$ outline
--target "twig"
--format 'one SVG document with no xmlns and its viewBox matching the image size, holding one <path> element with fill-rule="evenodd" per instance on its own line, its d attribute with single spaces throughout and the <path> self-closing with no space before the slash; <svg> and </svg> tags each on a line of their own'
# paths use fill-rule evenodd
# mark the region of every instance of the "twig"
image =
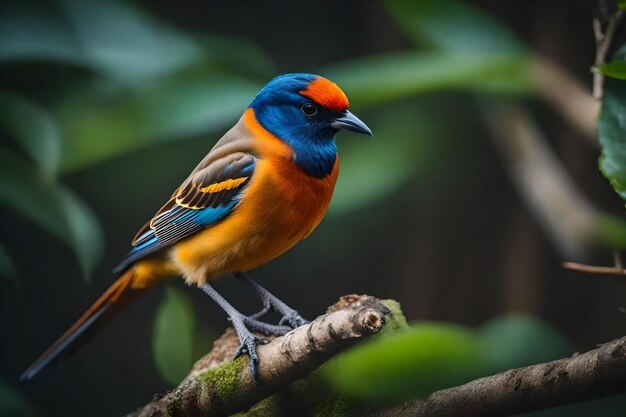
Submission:
<svg viewBox="0 0 626 417">
<path fill-rule="evenodd" d="M 623 266 L 619 250 L 613 250 L 613 254 L 614 266 L 597 266 L 573 262 L 565 262 L 561 265 L 566 269 L 568 269 L 586 273 L 604 275 L 609 275 L 626 276 L 626 270 Z"/>
<path fill-rule="evenodd" d="M 626 269 L 614 266 L 596 266 L 578 263 L 572 262 L 564 262 L 562 265 L 564 268 L 581 272 L 593 274 L 606 275 L 626 276 Z"/>
<path fill-rule="evenodd" d="M 224 359 L 230 359 L 237 346 L 237 340 L 232 329 L 217 341 L 212 352 L 198 362 L 192 371 L 177 388 L 147 405 L 137 412 L 135 416 L 225 416 L 246 410 L 285 386 L 308 374 L 331 357 L 365 337 L 379 332 L 385 324 L 385 316 L 391 311 L 376 298 L 365 296 L 353 296 L 348 307 L 319 317 L 311 323 L 296 329 L 266 345 L 259 345 L 258 350 L 259 362 L 257 370 L 262 383 L 255 383 L 251 374 L 248 357 L 224 363 Z"/>
<path fill-rule="evenodd" d="M 604 31 L 602 19 L 598 17 L 593 19 L 593 29 L 596 42 L 596 47 L 595 64 L 593 74 L 593 97 L 597 100 L 601 100 L 603 93 L 603 85 L 604 77 L 599 70 L 599 66 L 604 63 L 614 35 L 623 15 L 623 10 L 616 10 L 608 16 Z"/>
<path fill-rule="evenodd" d="M 623 392 L 626 388 L 626 337 L 607 343 L 594 350 L 568 358 L 511 370 L 491 376 L 475 380 L 464 385 L 436 392 L 421 403 L 416 403 L 407 416 L 451 417 L 462 416 L 505 416 L 579 402 Z"/>
</svg>

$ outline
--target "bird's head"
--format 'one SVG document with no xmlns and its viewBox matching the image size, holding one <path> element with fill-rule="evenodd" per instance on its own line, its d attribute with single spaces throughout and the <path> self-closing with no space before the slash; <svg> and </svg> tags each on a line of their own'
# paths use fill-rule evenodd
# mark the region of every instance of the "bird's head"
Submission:
<svg viewBox="0 0 626 417">
<path fill-rule="evenodd" d="M 250 105 L 258 122 L 262 127 L 287 144 L 293 149 L 295 162 L 311 175 L 323 177 L 329 174 L 335 162 L 336 154 L 335 135 L 342 129 L 372 136 L 372 132 L 366 125 L 348 110 L 349 103 L 345 94 L 335 83 L 321 76 L 309 74 L 285 74 L 275 78 L 258 93 Z"/>
</svg>

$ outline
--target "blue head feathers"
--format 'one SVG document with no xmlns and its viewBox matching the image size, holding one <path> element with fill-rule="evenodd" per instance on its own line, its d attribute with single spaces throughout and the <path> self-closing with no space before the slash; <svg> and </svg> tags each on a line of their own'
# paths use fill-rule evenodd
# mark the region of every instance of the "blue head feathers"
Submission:
<svg viewBox="0 0 626 417">
<path fill-rule="evenodd" d="M 254 110 L 257 121 L 267 130 L 288 144 L 293 149 L 296 163 L 308 174 L 320 178 L 330 175 L 335 163 L 337 150 L 334 138 L 339 129 L 346 129 L 371 134 L 367 127 L 348 111 L 348 101 L 344 93 L 337 85 L 322 77 L 310 74 L 286 74 L 275 78 L 260 91 L 249 106 Z"/>
</svg>

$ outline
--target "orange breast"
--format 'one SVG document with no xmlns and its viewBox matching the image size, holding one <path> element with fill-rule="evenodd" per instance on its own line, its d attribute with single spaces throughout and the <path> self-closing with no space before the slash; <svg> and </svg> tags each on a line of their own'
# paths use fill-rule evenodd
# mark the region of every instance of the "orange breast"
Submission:
<svg viewBox="0 0 626 417">
<path fill-rule="evenodd" d="M 238 207 L 221 222 L 177 244 L 172 251 L 172 258 L 184 274 L 188 282 L 201 285 L 209 278 L 226 272 L 251 270 L 280 255 L 310 234 L 321 221 L 329 205 L 340 168 L 338 158 L 330 175 L 321 179 L 309 176 L 291 161 L 291 152 L 287 145 L 264 130 L 254 119 L 254 115 L 249 111 L 243 116 L 247 126 L 251 131 L 260 157 L 257 161 L 252 179 L 242 194 L 242 200 Z"/>
</svg>

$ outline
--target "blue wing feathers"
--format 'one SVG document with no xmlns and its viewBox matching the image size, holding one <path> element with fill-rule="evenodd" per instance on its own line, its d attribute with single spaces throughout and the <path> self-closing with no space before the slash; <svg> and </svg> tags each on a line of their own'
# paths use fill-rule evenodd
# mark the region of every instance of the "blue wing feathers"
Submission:
<svg viewBox="0 0 626 417">
<path fill-rule="evenodd" d="M 157 232 L 154 230 L 146 233 L 138 244 L 127 255 L 117 267 L 112 271 L 117 275 L 123 273 L 128 267 L 138 260 L 148 255 L 187 237 L 213 224 L 222 218 L 230 212 L 236 204 L 238 200 L 234 199 L 228 205 L 215 208 L 207 208 L 199 210 L 190 210 L 188 209 L 178 210 L 178 216 L 173 218 L 167 225 Z"/>
<path fill-rule="evenodd" d="M 152 221 L 149 229 L 135 240 L 134 247 L 113 271 L 117 276 L 125 271 L 134 263 L 146 256 L 165 248 L 214 224 L 223 218 L 235 208 L 241 197 L 241 191 L 246 187 L 247 180 L 238 187 L 230 190 L 224 190 L 217 200 L 205 199 L 203 208 L 192 208 L 180 205 L 175 205 L 161 213 L 158 213 Z M 230 176 L 236 173 L 251 177 L 254 167 L 254 159 L 251 163 L 243 165 L 240 160 L 225 167 L 222 174 Z M 221 181 L 217 177 L 216 182 Z"/>
</svg>

